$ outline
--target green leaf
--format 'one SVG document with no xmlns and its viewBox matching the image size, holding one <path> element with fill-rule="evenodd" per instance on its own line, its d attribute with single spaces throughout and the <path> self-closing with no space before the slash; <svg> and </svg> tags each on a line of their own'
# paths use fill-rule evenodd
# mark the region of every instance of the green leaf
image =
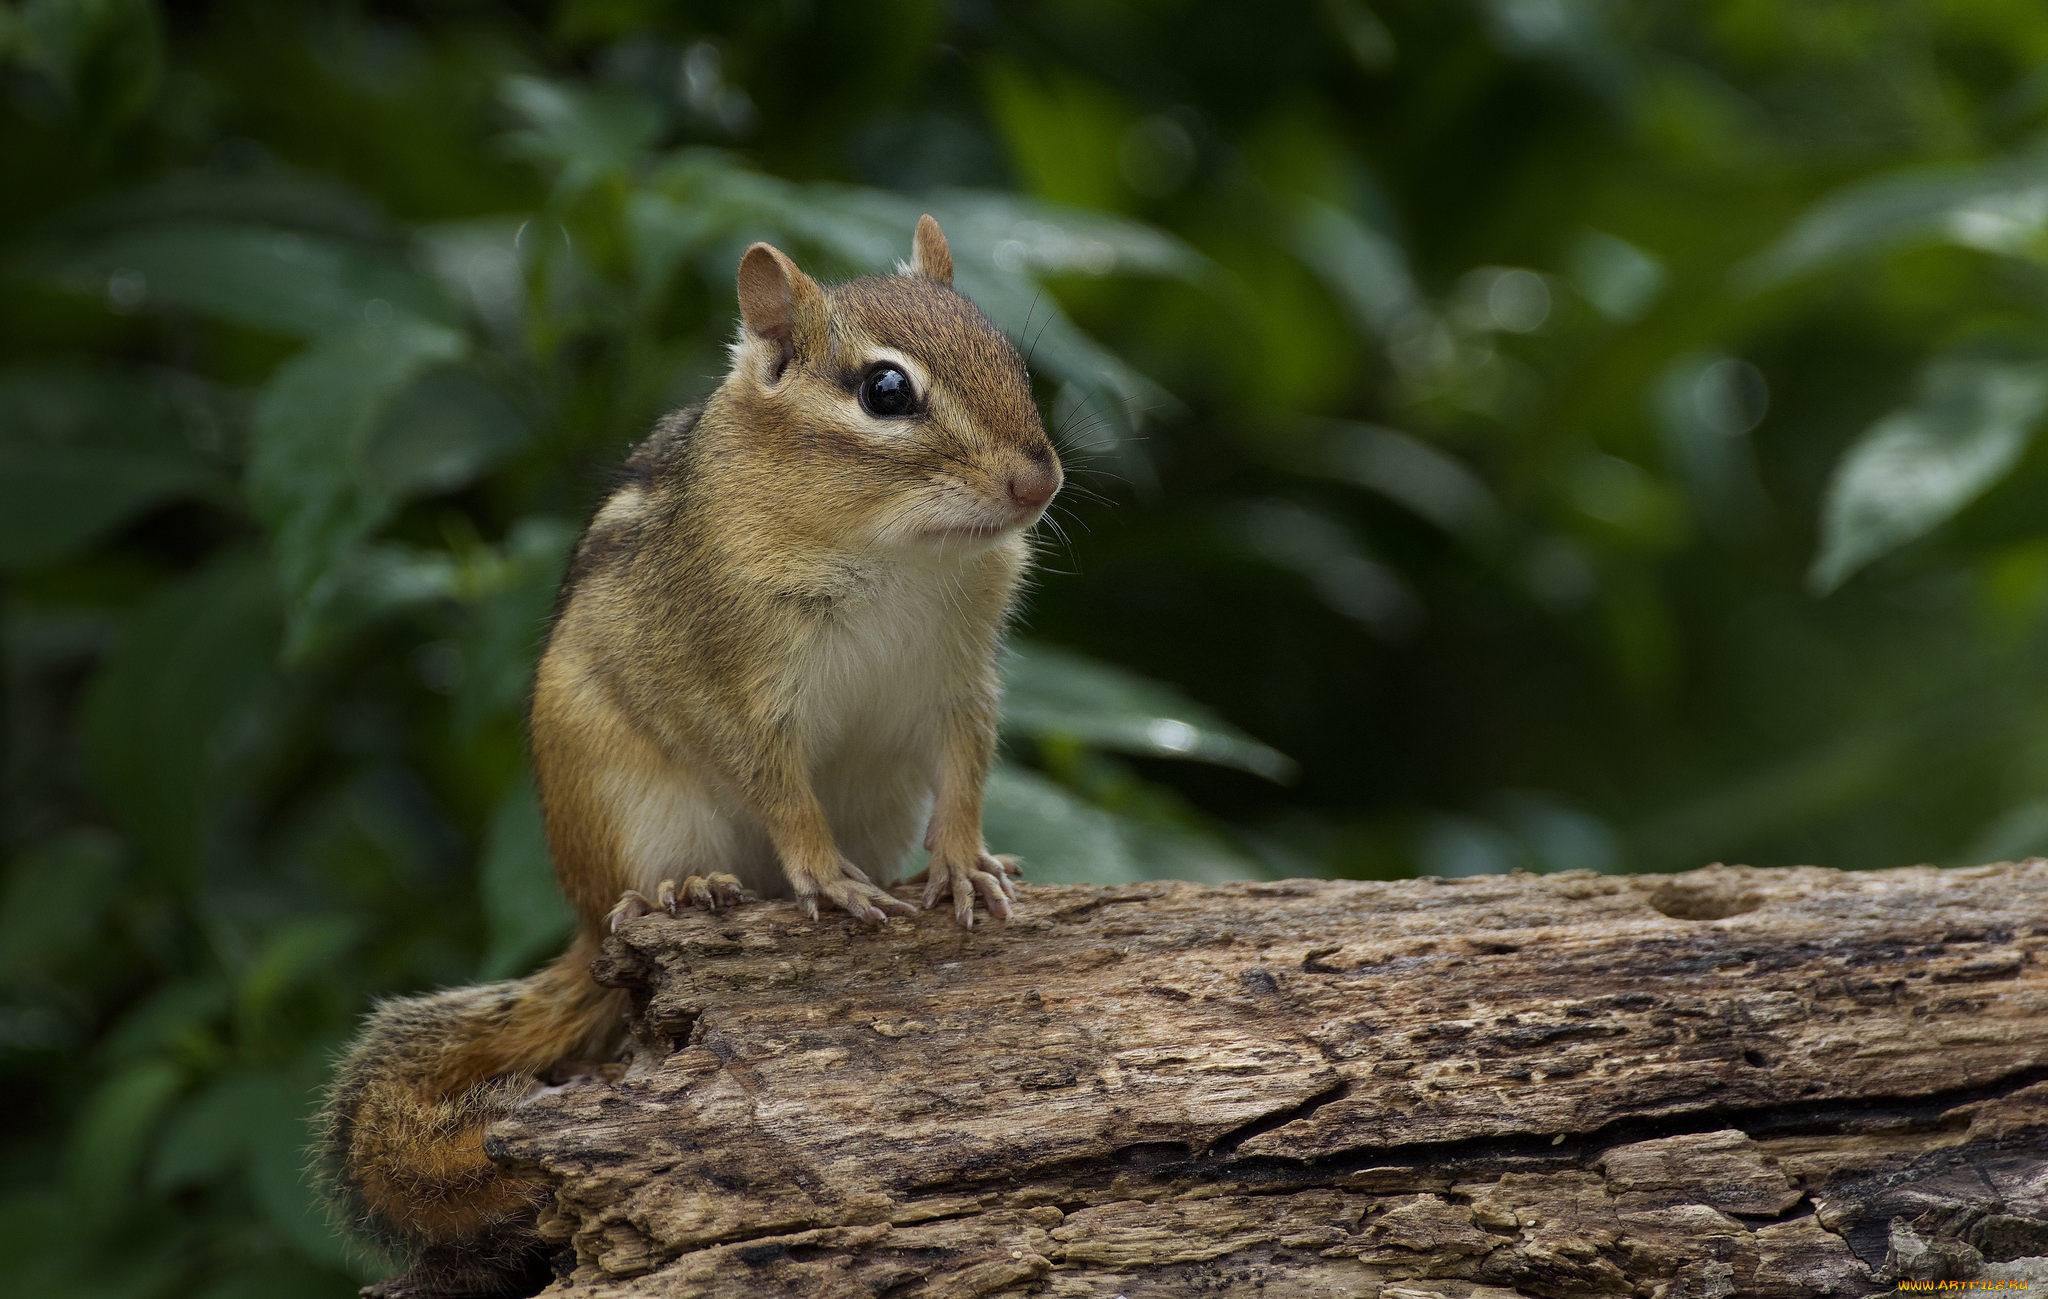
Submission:
<svg viewBox="0 0 2048 1299">
<path fill-rule="evenodd" d="M 528 308 L 525 262 L 520 251 L 521 235 L 530 223 L 515 216 L 443 223 L 422 229 L 416 241 L 423 262 L 450 301 L 467 304 L 479 318 L 508 334 L 515 334 Z M 654 268 L 636 267 L 635 287 L 644 293 L 659 294 L 669 267 L 665 265 Z M 638 190 L 628 200 L 628 223 L 646 195 Z"/>
<path fill-rule="evenodd" d="M 1243 510 L 1234 530 L 1251 551 L 1272 564 L 1303 577 L 1330 608 L 1365 625 L 1383 639 L 1397 641 L 1407 638 L 1423 620 L 1424 612 L 1420 602 L 1396 569 L 1366 551 L 1349 524 L 1321 510 L 1289 500 L 1264 500 Z"/>
<path fill-rule="evenodd" d="M 245 1161 L 250 1135 L 248 1115 L 265 1100 L 275 1084 L 260 1075 L 233 1074 L 215 1080 L 177 1108 L 167 1121 L 150 1166 L 148 1181 L 153 1191 L 173 1191 L 219 1181 Z"/>
<path fill-rule="evenodd" d="M 261 947 L 242 973 L 236 991 L 235 1019 L 238 1043 L 246 1050 L 260 1048 L 294 992 L 327 977 L 337 963 L 362 937 L 361 922 L 348 916 L 317 916 L 294 919 L 264 934 Z"/>
<path fill-rule="evenodd" d="M 650 298 L 658 296 L 677 267 L 695 262 L 712 248 L 725 246 L 735 236 L 734 222 L 709 205 L 680 202 L 657 190 L 636 190 L 628 197 L 625 214 L 629 245 L 632 251 L 635 288 Z"/>
<path fill-rule="evenodd" d="M 173 308 L 290 336 L 311 337 L 352 329 L 389 312 L 431 319 L 446 312 L 433 288 L 395 258 L 323 236 L 259 224 L 213 220 L 187 220 L 122 229 L 42 259 L 40 270 L 56 283 L 93 296 L 105 295 L 118 310 Z"/>
<path fill-rule="evenodd" d="M 182 170 L 72 209 L 65 226 L 80 236 L 195 222 L 329 235 L 348 243 L 374 243 L 393 238 L 393 229 L 364 193 L 331 177 L 292 170 L 274 162 L 253 170 Z"/>
<path fill-rule="evenodd" d="M 1824 199 L 1801 218 L 1783 238 L 1736 272 L 1739 280 L 1758 289 L 1902 243 L 1937 241 L 2003 254 L 2042 258 L 2048 251 L 2048 153 L 2037 152 L 1970 168 L 1924 169 L 1862 181 Z"/>
<path fill-rule="evenodd" d="M 456 361 L 466 353 L 465 339 L 450 329 L 409 316 L 395 316 L 382 326 L 364 326 L 316 344 L 280 368 L 265 388 L 255 414 L 256 438 L 248 469 L 250 501 L 274 533 L 274 557 L 292 604 L 291 650 L 302 653 L 314 637 L 321 590 L 350 551 L 390 517 L 406 492 L 422 484 L 391 480 L 378 474 L 377 438 L 381 422 L 396 400 L 431 367 Z"/>
<path fill-rule="evenodd" d="M 984 833 L 992 851 L 1020 856 L 1025 866 L 1025 879 L 1035 882 L 1108 884 L 1130 882 L 1150 877 L 1127 849 L 1115 819 L 1040 774 L 1012 764 L 998 763 L 990 774 L 984 793 Z"/>
<path fill-rule="evenodd" d="M 1602 231 L 1587 229 L 1578 234 L 1568 255 L 1569 272 L 1574 286 L 1596 309 L 1611 320 L 1627 325 L 1640 318 L 1665 288 L 1668 274 L 1661 260 L 1633 244 Z"/>
<path fill-rule="evenodd" d="M 2048 363 L 1950 356 L 1934 362 L 1923 372 L 1914 404 L 1880 419 L 1845 452 L 1832 473 L 1821 507 L 1821 547 L 1809 573 L 1809 586 L 1825 595 L 1866 564 L 1942 524 L 1996 483 L 2020 458 L 2048 406 Z"/>
<path fill-rule="evenodd" d="M 1125 820 L 1120 827 L 1127 849 L 1138 872 L 1145 878 L 1181 879 L 1213 884 L 1233 880 L 1270 878 L 1270 874 L 1254 862 L 1210 836 L 1168 826 Z"/>
<path fill-rule="evenodd" d="M 1334 428 L 1327 453 L 1330 473 L 1392 499 L 1451 534 L 1478 541 L 1493 535 L 1501 521 L 1501 511 L 1493 494 L 1482 478 L 1455 456 L 1410 434 L 1371 424 L 1343 424 Z"/>
<path fill-rule="evenodd" d="M 0 372 L 0 568 L 25 569 L 46 565 L 77 553 L 149 509 L 179 497 L 229 494 L 224 474 L 194 444 L 187 417 L 159 384 L 114 367 L 46 367 Z"/>
<path fill-rule="evenodd" d="M 348 1265 L 351 1249 L 346 1239 L 335 1229 L 323 1197 L 307 1174 L 306 1146 L 312 1135 L 311 1117 L 318 1103 L 317 1092 L 294 1084 L 285 1077 L 272 1075 L 250 1095 L 244 1118 L 247 1126 L 249 1191 L 260 1212 L 298 1252 L 315 1261 L 339 1268 Z"/>
<path fill-rule="evenodd" d="M 1984 826 L 1953 864 L 1965 866 L 1998 861 L 2017 861 L 2032 857 L 2048 855 L 2048 798 L 2035 797 L 2025 799 L 2006 809 Z"/>
<path fill-rule="evenodd" d="M 13 860 L 6 875 L 4 900 L 0 900 L 0 984 L 81 956 L 107 925 L 125 865 L 119 841 L 109 832 L 80 828 L 28 849 Z"/>
<path fill-rule="evenodd" d="M 1306 200 L 1299 204 L 1289 228 L 1292 245 L 1304 262 L 1316 271 L 1362 331 L 1375 338 L 1388 338 L 1430 319 L 1401 243 L 1343 210 L 1325 203 Z"/>
<path fill-rule="evenodd" d="M 1613 536 L 1647 549 L 1669 548 L 1685 540 L 1689 520 L 1684 501 L 1663 480 L 1632 462 L 1586 448 L 1569 460 L 1561 460 L 1556 471 L 1559 494 L 1584 517 L 1611 530 Z"/>
<path fill-rule="evenodd" d="M 993 769 L 985 789 L 984 830 L 992 851 L 1020 856 L 1025 866 L 1024 879 L 1040 883 L 1117 884 L 1157 878 L 1195 879 L 1208 882 L 1264 877 L 1258 866 L 1212 838 L 1175 827 L 1117 817 L 1034 770 L 1001 761 Z"/>
<path fill-rule="evenodd" d="M 1013 646 L 1005 661 L 1006 691 L 1004 730 L 1015 735 L 1065 737 L 1108 750 L 1147 756 L 1197 760 L 1240 769 L 1277 781 L 1291 780 L 1297 768 L 1286 756 L 1239 731 L 1170 687 L 1071 652 L 1040 646 Z"/>
<path fill-rule="evenodd" d="M 317 618 L 310 618 L 298 651 L 343 640 L 397 611 L 457 598 L 461 589 L 460 565 L 445 551 L 405 545 L 368 543 L 358 547 L 337 559 L 318 589 Z"/>
<path fill-rule="evenodd" d="M 161 1115 L 185 1086 L 184 1071 L 160 1059 L 142 1060 L 112 1075 L 87 1098 L 84 1109 L 71 1134 L 66 1163 L 67 1181 L 77 1210 L 89 1218 L 104 1220 L 117 1214 L 131 1197 Z"/>
<path fill-rule="evenodd" d="M 575 918 L 561 895 L 551 863 L 540 811 L 530 781 L 522 775 L 500 804 L 491 821 L 484 843 L 480 875 L 489 944 L 479 976 L 485 980 L 499 979 L 527 972 L 536 960 L 557 950 L 568 937 Z"/>
<path fill-rule="evenodd" d="M 932 194 L 933 210 L 945 228 L 949 243 L 981 254 L 995 271 L 1041 275 L 1156 275 L 1197 282 L 1214 272 L 1204 259 L 1185 243 L 1149 225 L 1096 210 L 1028 199 L 989 191 L 946 189 Z"/>
<path fill-rule="evenodd" d="M 156 7 L 143 0 L 101 0 L 91 3 L 69 2 L 18 5 L 23 35 L 61 87 L 72 111 L 104 131 L 127 124 L 154 101 L 164 75 L 163 36 Z"/>
<path fill-rule="evenodd" d="M 190 974 L 152 990 L 124 1012 L 100 1040 L 97 1052 L 112 1061 L 130 1061 L 169 1054 L 181 1057 L 207 1053 L 207 1045 L 218 1037 L 217 1026 L 226 1018 L 232 999 L 228 989 L 215 975 Z"/>
<path fill-rule="evenodd" d="M 455 724 L 465 734 L 509 713 L 521 714 L 546 635 L 554 598 L 579 528 L 564 520 L 537 515 L 520 521 L 510 532 L 503 548 L 464 556 L 463 589 L 471 603 L 470 620 L 460 643 L 463 672 L 455 700 Z"/>
<path fill-rule="evenodd" d="M 229 552 L 191 576 L 163 584 L 126 617 L 116 646 L 92 681 L 84 705 L 84 730 L 88 752 L 102 795 L 159 868 L 187 871 L 197 859 L 201 801 L 214 788 L 220 755 L 217 742 L 230 722 L 260 704 L 275 661 L 278 629 L 275 589 L 265 568 L 251 557 Z"/>
<path fill-rule="evenodd" d="M 530 437 L 530 427 L 501 390 L 471 370 L 446 366 L 426 369 L 418 381 L 403 388 L 377 423 L 363 451 L 359 474 L 363 480 L 380 486 L 399 499 L 466 488 L 492 466 L 519 450 Z M 438 333 L 432 339 L 408 340 L 399 345 L 420 347 L 431 358 L 466 352 L 467 343 L 452 343 Z"/>
<path fill-rule="evenodd" d="M 514 76 L 506 80 L 500 95 L 505 106 L 523 125 L 508 136 L 508 143 L 517 153 L 557 168 L 559 189 L 566 194 L 579 193 L 604 174 L 624 172 L 652 142 L 661 127 L 661 113 L 647 98 L 615 87 L 579 87 L 528 76 Z"/>
<path fill-rule="evenodd" d="M 1095 79 L 1072 69 L 1034 60 L 1029 68 L 999 57 L 980 63 L 988 112 L 1002 132 L 1013 167 L 1023 185 L 1056 199 L 1099 207 L 1113 207 L 1127 189 L 1118 149 L 1133 116 L 1114 93 Z"/>
</svg>

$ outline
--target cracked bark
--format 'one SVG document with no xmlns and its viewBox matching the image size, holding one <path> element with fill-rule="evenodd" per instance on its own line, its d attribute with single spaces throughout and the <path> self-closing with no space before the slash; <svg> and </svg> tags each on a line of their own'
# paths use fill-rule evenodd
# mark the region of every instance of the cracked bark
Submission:
<svg viewBox="0 0 2048 1299">
<path fill-rule="evenodd" d="M 492 1133 L 495 1157 L 544 1172 L 558 1189 L 542 1228 L 560 1248 L 555 1296 L 811 1295 L 1304 1296 L 1856 1296 L 1938 1278 L 2048 1281 L 2048 861 L 1950 871 L 1705 870 L 1668 877 L 1555 876 L 1024 890 L 1016 921 L 962 932 L 937 913 L 876 929 L 801 921 L 785 903 L 630 924 L 608 946 L 599 977 L 634 990 L 636 1053 L 623 1077 L 552 1088 Z"/>
</svg>

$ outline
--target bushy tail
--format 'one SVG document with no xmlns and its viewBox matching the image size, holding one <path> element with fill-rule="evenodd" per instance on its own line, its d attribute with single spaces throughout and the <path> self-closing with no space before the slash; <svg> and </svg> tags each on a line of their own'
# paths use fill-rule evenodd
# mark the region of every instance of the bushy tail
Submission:
<svg viewBox="0 0 2048 1299">
<path fill-rule="evenodd" d="M 411 1265 L 409 1273 L 368 1291 L 391 1298 L 532 1293 L 548 1278 L 535 1222 L 545 1189 L 536 1179 L 512 1175 L 491 1162 L 484 1150 L 484 1131 L 541 1085 L 541 1078 L 563 1061 L 608 1060 L 621 1046 L 623 994 L 594 985 L 588 971 L 599 940 L 585 934 L 554 963 L 527 978 L 386 1001 L 375 1009 L 340 1065 L 322 1117 L 325 1171 L 340 1209 L 354 1225 Z"/>
</svg>

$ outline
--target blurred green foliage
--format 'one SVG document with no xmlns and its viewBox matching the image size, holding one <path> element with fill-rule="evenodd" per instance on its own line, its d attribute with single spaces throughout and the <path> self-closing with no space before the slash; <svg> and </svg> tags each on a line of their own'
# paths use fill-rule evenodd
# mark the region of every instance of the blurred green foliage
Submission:
<svg viewBox="0 0 2048 1299">
<path fill-rule="evenodd" d="M 2024 0 L 1451 0 L 1331 0 L 1285 7 L 1178 3 L 656 5 L 645 0 L 367 5 L 21 0 L 0 5 L 0 563 L 6 679 L 5 897 L 0 912 L 0 1253 L 24 1295 L 339 1295 L 376 1268 L 330 1235 L 300 1176 L 306 1117 L 332 1054 L 372 995 L 523 971 L 563 934 L 521 757 L 521 700 L 565 551 L 604 471 L 660 411 L 705 392 L 721 372 L 738 250 L 766 236 L 828 276 L 888 268 L 923 209 L 941 216 L 968 292 L 1031 350 L 1044 404 L 1075 470 L 1013 660 L 1005 758 L 991 785 L 990 838 L 1049 878 L 1681 868 L 1714 858 L 1868 867 L 2048 850 L 2048 515 L 2048 13 Z"/>
</svg>

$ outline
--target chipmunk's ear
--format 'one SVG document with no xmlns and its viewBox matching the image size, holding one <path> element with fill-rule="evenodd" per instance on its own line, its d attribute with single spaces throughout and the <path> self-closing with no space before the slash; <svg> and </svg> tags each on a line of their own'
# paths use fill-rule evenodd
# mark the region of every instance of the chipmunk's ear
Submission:
<svg viewBox="0 0 2048 1299">
<path fill-rule="evenodd" d="M 823 330 L 823 290 L 785 254 L 765 242 L 756 242 L 745 251 L 738 268 L 738 302 L 746 335 L 769 344 L 776 350 L 768 378 L 771 383 L 777 380 L 794 355 L 811 353 Z"/>
<path fill-rule="evenodd" d="M 953 276 L 953 265 L 951 253 L 945 237 L 934 217 L 927 213 L 921 216 L 915 230 L 911 268 L 917 274 L 950 287 Z"/>
</svg>

